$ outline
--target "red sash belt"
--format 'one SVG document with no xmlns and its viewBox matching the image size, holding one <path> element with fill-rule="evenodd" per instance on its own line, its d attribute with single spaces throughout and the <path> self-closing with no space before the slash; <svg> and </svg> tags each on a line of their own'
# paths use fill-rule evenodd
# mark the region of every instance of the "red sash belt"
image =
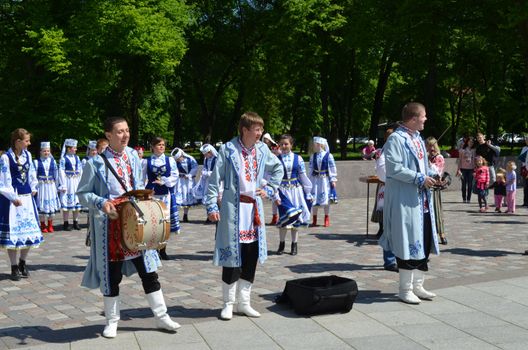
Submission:
<svg viewBox="0 0 528 350">
<path fill-rule="evenodd" d="M 261 224 L 261 222 L 258 210 L 257 203 L 255 199 L 249 196 L 245 195 L 240 195 L 240 199 L 241 203 L 249 203 L 253 204 L 254 214 L 254 218 L 253 222 L 255 226 L 260 226 Z"/>
</svg>

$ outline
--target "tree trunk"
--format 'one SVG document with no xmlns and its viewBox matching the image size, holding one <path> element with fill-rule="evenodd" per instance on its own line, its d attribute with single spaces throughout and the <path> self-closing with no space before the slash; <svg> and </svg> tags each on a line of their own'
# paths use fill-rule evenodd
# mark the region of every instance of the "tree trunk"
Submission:
<svg viewBox="0 0 528 350">
<path fill-rule="evenodd" d="M 441 134 L 442 130 L 438 130 L 438 127 L 436 117 L 436 106 L 435 102 L 436 98 L 437 78 L 437 57 L 436 48 L 433 48 L 429 54 L 428 58 L 429 58 L 428 72 L 427 73 L 425 90 L 424 103 L 426 107 L 428 129 L 433 130 L 433 134 L 436 138 Z"/>
<path fill-rule="evenodd" d="M 323 119 L 323 133 L 325 136 L 329 135 L 330 131 L 329 103 L 328 74 L 328 65 L 330 64 L 328 55 L 326 55 L 320 67 L 320 71 L 321 87 L 320 91 L 321 107 L 321 112 Z"/>
<path fill-rule="evenodd" d="M 385 48 L 381 59 L 377 85 L 375 95 L 372 113 L 370 126 L 369 133 L 369 139 L 376 140 L 376 144 L 378 144 L 380 140 L 377 140 L 378 134 L 378 126 L 380 118 L 383 102 L 384 96 L 388 82 L 392 67 L 394 61 L 391 48 Z"/>
</svg>

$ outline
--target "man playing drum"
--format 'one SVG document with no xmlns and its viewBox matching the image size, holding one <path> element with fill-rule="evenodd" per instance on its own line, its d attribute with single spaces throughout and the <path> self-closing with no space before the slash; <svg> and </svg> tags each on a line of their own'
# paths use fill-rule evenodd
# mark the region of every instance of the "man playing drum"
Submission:
<svg viewBox="0 0 528 350">
<path fill-rule="evenodd" d="M 181 326 L 169 317 L 156 270 L 161 264 L 156 250 L 131 251 L 124 249 L 118 236 L 121 230 L 121 225 L 119 219 L 113 220 L 118 215 L 114 200 L 130 190 L 142 189 L 144 185 L 141 181 L 141 162 L 136 152 L 128 146 L 130 135 L 128 125 L 125 119 L 120 117 L 106 119 L 104 126 L 104 131 L 109 144 L 103 153 L 94 157 L 87 162 L 78 188 L 77 194 L 82 205 L 90 209 L 91 240 L 90 257 L 84 273 L 81 285 L 91 289 L 99 288 L 104 296 L 104 306 L 106 321 L 106 325 L 103 332 L 103 337 L 112 338 L 116 336 L 118 322 L 120 318 L 119 297 L 119 286 L 124 273 L 127 277 L 136 272 L 140 275 L 145 294 L 156 320 L 157 327 L 165 330 L 174 331 Z M 106 166 L 102 156 L 106 157 L 108 161 Z M 112 167 L 119 179 L 113 173 L 108 166 Z"/>
</svg>

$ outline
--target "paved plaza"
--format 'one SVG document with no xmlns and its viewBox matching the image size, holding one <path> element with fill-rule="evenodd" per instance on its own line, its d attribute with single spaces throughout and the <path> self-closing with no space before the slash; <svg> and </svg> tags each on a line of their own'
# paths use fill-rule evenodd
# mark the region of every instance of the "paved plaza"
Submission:
<svg viewBox="0 0 528 350">
<path fill-rule="evenodd" d="M 6 254 L 0 261 L 0 349 L 22 348 L 45 349 L 364 349 L 528 349 L 528 256 L 521 255 L 528 246 L 528 209 L 519 207 L 516 214 L 479 213 L 476 203 L 463 204 L 458 191 L 444 192 L 445 223 L 450 244 L 441 247 L 441 256 L 432 256 L 425 286 L 439 295 L 434 301 L 425 301 L 418 305 L 408 305 L 397 301 L 398 274 L 383 270 L 381 249 L 373 238 L 378 226 L 370 222 L 370 239 L 366 237 L 366 199 L 346 199 L 331 208 L 331 227 L 309 228 L 300 235 L 298 256 L 273 254 L 278 246 L 278 230 L 268 225 L 268 248 L 270 256 L 264 265 L 259 265 L 251 303 L 263 316 L 257 319 L 236 316 L 230 321 L 218 320 L 221 303 L 221 269 L 211 264 L 214 241 L 214 225 L 204 225 L 205 211 L 201 208 L 191 209 L 190 222 L 182 224 L 182 234 L 172 237 L 167 251 L 173 260 L 165 262 L 159 274 L 170 316 L 183 326 L 174 334 L 157 331 L 138 277 L 125 278 L 121 285 L 121 318 L 116 339 L 109 340 L 100 336 L 105 322 L 100 291 L 80 288 L 81 277 L 88 258 L 88 249 L 84 244 L 86 230 L 45 234 L 46 243 L 29 254 L 28 263 L 32 276 L 16 283 L 9 279 L 9 264 Z M 283 289 L 286 281 L 295 278 L 331 274 L 352 278 L 359 284 L 359 295 L 350 313 L 305 317 L 296 316 L 287 306 L 274 304 L 273 300 Z M 267 203 L 266 222 L 272 216 Z M 288 236 L 286 246 L 288 253 L 290 241 Z"/>
</svg>

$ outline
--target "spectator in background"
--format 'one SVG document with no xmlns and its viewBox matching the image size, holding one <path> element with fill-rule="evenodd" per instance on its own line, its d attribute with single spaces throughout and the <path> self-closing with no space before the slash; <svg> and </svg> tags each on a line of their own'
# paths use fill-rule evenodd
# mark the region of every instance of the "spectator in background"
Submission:
<svg viewBox="0 0 528 350">
<path fill-rule="evenodd" d="M 484 135 L 482 133 L 478 133 L 476 138 L 478 143 L 475 151 L 477 156 L 483 157 L 486 161 L 488 167 L 489 173 L 489 183 L 491 184 L 495 182 L 495 176 L 496 178 L 495 170 L 494 165 L 495 167 L 495 158 L 499 156 L 500 152 L 500 147 L 492 144 L 490 140 L 486 140 Z"/>
<path fill-rule="evenodd" d="M 523 194 L 523 202 L 522 206 L 524 207 L 528 207 L 528 135 L 525 135 L 525 138 L 524 138 L 526 145 L 522 148 L 521 153 L 519 157 L 519 161 L 521 162 L 521 168 L 520 175 L 523 179 L 524 183 Z"/>
<path fill-rule="evenodd" d="M 374 141 L 373 140 L 369 140 L 367 143 L 367 147 L 366 145 L 362 150 L 362 159 L 365 160 L 370 160 L 374 159 L 375 154 L 376 150 Z"/>
<path fill-rule="evenodd" d="M 457 161 L 458 167 L 456 175 L 461 177 L 461 187 L 463 202 L 465 203 L 469 203 L 471 198 L 473 181 L 473 173 L 475 165 L 475 154 L 474 143 L 473 138 L 468 136 L 464 140 L 463 144 L 459 150 L 459 156 Z"/>
</svg>

